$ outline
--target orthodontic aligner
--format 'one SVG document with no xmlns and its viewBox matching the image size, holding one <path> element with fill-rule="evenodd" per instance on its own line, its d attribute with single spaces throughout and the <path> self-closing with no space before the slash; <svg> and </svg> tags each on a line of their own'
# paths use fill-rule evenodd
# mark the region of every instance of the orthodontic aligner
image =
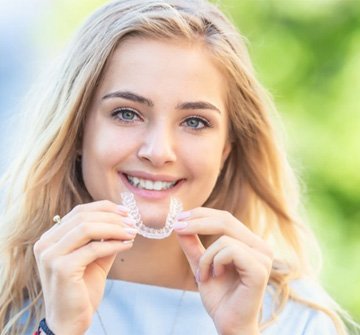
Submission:
<svg viewBox="0 0 360 335">
<path fill-rule="evenodd" d="M 182 203 L 178 199 L 171 197 L 170 202 L 169 211 L 166 220 L 165 226 L 162 228 L 154 228 L 146 226 L 143 222 L 138 208 L 136 204 L 135 198 L 133 193 L 129 192 L 122 192 L 121 195 L 123 201 L 123 205 L 129 209 L 129 216 L 136 222 L 136 226 L 139 234 L 147 238 L 154 239 L 162 239 L 167 237 L 171 234 L 173 230 L 173 226 L 176 221 L 176 217 L 182 210 Z"/>
</svg>

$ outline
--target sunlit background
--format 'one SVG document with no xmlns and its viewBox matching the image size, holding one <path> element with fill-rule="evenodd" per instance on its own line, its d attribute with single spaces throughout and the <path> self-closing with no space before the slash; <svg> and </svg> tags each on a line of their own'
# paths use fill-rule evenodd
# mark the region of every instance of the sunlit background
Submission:
<svg viewBox="0 0 360 335">
<path fill-rule="evenodd" d="M 360 321 L 360 113 L 360 2 L 356 0 L 228 0 L 218 1 L 248 39 L 250 52 L 259 77 L 272 94 L 285 124 L 287 146 L 291 161 L 304 186 L 304 202 L 309 221 L 319 238 L 324 254 L 322 281 L 325 287 L 342 306 L 349 311 L 356 320 Z M 100 0 L 75 1 L 71 0 L 0 0 L 0 172 L 5 169 L 12 155 L 8 148 L 13 130 L 17 123 L 16 114 L 22 97 L 40 72 L 59 52 L 79 24 L 90 11 L 105 2 Z"/>
</svg>

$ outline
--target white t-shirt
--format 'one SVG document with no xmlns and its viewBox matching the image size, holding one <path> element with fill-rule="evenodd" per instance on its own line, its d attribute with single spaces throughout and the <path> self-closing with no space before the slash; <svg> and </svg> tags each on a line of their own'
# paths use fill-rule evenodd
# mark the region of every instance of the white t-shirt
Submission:
<svg viewBox="0 0 360 335">
<path fill-rule="evenodd" d="M 92 325 L 85 335 L 217 335 L 215 326 L 203 306 L 198 292 L 193 292 L 115 280 L 107 280 L 104 296 L 98 311 L 94 316 Z M 275 322 L 263 331 L 262 335 L 337 335 L 333 321 L 325 314 L 300 303 L 290 300 Z M 308 298 L 314 302 L 322 301 L 321 291 L 304 281 L 299 281 L 293 284 L 296 291 L 303 297 Z M 274 306 L 271 287 L 269 286 L 265 296 L 262 314 L 263 320 L 267 320 L 271 316 Z"/>
</svg>

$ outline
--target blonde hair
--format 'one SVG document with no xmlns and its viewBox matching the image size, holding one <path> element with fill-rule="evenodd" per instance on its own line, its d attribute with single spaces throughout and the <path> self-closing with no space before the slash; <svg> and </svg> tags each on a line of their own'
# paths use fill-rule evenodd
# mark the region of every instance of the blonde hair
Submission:
<svg viewBox="0 0 360 335">
<path fill-rule="evenodd" d="M 303 240 L 309 233 L 298 217 L 298 187 L 269 119 L 270 115 L 276 116 L 271 100 L 255 77 L 244 40 L 234 27 L 216 6 L 200 0 L 159 1 L 151 0 L 126 0 L 112 2 L 97 10 L 80 29 L 53 73 L 47 76 L 51 79 L 36 96 L 36 104 L 30 104 L 32 121 L 22 152 L 5 177 L 8 197 L 1 220 L 2 232 L 0 243 L 1 264 L 0 281 L 0 324 L 1 334 L 22 334 L 33 320 L 39 320 L 43 314 L 42 293 L 32 248 L 35 242 L 52 224 L 51 218 L 57 213 L 63 216 L 77 204 L 92 201 L 82 181 L 77 158 L 77 150 L 81 146 L 82 131 L 89 103 L 100 80 L 107 61 L 119 44 L 125 39 L 134 36 L 159 39 L 170 39 L 179 38 L 202 43 L 222 68 L 228 80 L 227 108 L 229 113 L 232 150 L 223 168 L 216 185 L 205 205 L 227 210 L 264 238 L 273 242 L 280 251 L 276 256 L 270 280 L 276 289 L 278 300 L 278 314 L 290 297 L 325 312 L 333 318 L 340 334 L 345 334 L 345 328 L 336 313 L 331 309 L 296 296 L 290 286 L 290 281 L 312 273 L 304 247 Z M 26 313 L 26 325 L 19 324 Z"/>
</svg>

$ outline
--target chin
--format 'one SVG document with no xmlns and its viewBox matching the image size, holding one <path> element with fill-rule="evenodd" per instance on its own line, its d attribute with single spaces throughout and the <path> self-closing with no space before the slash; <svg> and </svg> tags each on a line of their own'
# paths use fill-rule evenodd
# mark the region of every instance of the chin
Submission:
<svg viewBox="0 0 360 335">
<path fill-rule="evenodd" d="M 166 222 L 167 214 L 168 213 L 164 213 L 148 214 L 148 215 L 140 211 L 143 223 L 143 224 L 149 227 L 159 229 L 164 227 Z"/>
<path fill-rule="evenodd" d="M 144 225 L 154 228 L 161 228 L 165 225 L 169 209 L 169 205 L 167 204 L 159 204 L 161 203 L 153 204 L 146 204 L 138 203 L 138 208 Z"/>
</svg>

